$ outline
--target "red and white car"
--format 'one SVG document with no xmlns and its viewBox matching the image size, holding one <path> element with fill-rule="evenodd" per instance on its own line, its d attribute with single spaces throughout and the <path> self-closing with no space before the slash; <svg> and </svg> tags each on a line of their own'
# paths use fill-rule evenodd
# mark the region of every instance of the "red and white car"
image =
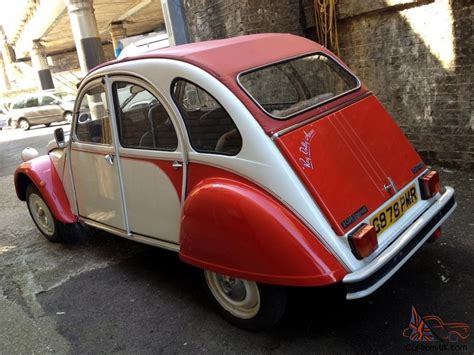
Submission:
<svg viewBox="0 0 474 355">
<path fill-rule="evenodd" d="M 323 286 L 338 283 L 345 285 L 348 300 L 369 295 L 387 281 L 426 241 L 439 237 L 440 226 L 456 207 L 453 188 L 441 189 L 438 173 L 428 169 L 402 132 L 377 99 L 341 61 L 326 49 L 310 40 L 287 34 L 262 34 L 185 45 L 155 51 L 106 63 L 91 71 L 80 84 L 75 106 L 70 139 L 66 141 L 59 128 L 46 156 L 32 158 L 27 150 L 24 154 L 24 163 L 16 170 L 15 184 L 18 197 L 26 202 L 35 223 L 47 239 L 55 242 L 74 239 L 84 224 L 133 240 L 177 252 L 183 261 L 203 270 L 209 294 L 225 317 L 235 324 L 252 330 L 272 326 L 282 316 L 286 302 L 285 286 Z"/>
</svg>

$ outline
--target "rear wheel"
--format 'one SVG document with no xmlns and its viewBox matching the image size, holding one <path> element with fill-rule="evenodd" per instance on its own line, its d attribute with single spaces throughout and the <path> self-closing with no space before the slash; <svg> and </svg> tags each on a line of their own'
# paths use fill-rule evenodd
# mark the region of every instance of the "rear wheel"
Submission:
<svg viewBox="0 0 474 355">
<path fill-rule="evenodd" d="M 80 237 L 80 228 L 79 223 L 65 224 L 56 219 L 52 213 L 49 207 L 38 190 L 33 184 L 29 184 L 26 190 L 26 200 L 29 212 L 36 226 L 46 239 L 52 242 L 66 242 L 70 243 L 78 241 Z"/>
<path fill-rule="evenodd" d="M 284 313 L 286 306 L 287 299 L 286 290 L 282 287 L 260 284 L 255 282 L 227 276 L 204 270 L 204 278 L 206 283 L 208 294 L 211 300 L 218 308 L 223 317 L 233 324 L 237 326 L 245 329 L 257 331 L 269 328 L 278 322 Z"/>
</svg>

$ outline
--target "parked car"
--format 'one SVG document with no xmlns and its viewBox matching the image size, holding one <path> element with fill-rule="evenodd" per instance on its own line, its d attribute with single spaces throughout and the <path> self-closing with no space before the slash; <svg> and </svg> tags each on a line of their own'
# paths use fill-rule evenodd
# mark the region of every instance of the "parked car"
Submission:
<svg viewBox="0 0 474 355">
<path fill-rule="evenodd" d="M 425 242 L 440 237 L 440 226 L 455 208 L 454 190 L 450 187 L 441 188 L 438 173 L 427 167 L 399 128 L 377 99 L 336 56 L 323 47 L 307 39 L 287 34 L 261 34 L 178 46 L 106 63 L 92 71 L 81 81 L 75 106 L 70 139 L 65 141 L 62 129 L 55 130 L 56 140 L 49 144 L 48 155 L 32 158 L 31 150 L 24 152 L 24 162 L 15 172 L 17 198 L 26 202 L 34 222 L 45 237 L 54 242 L 73 240 L 80 234 L 79 224 L 104 230 L 125 238 L 178 252 L 182 261 L 201 269 L 210 298 L 229 321 L 244 328 L 261 329 L 275 324 L 285 311 L 287 286 L 313 287 L 339 284 L 344 285 L 347 299 L 366 297 L 384 284 Z M 144 100 L 147 104 L 129 105 Z M 146 98 L 134 101 L 140 95 Z"/>
<path fill-rule="evenodd" d="M 12 125 L 26 130 L 30 129 L 31 126 L 42 124 L 49 126 L 51 123 L 64 121 L 71 122 L 73 107 L 75 98 L 73 95 L 65 93 L 59 93 L 44 92 L 20 97 L 12 102 L 10 113 L 12 117 Z"/>
<path fill-rule="evenodd" d="M 9 120 L 8 116 L 4 111 L 4 110 L 0 108 L 0 129 L 2 129 L 8 126 L 8 120 Z"/>
</svg>

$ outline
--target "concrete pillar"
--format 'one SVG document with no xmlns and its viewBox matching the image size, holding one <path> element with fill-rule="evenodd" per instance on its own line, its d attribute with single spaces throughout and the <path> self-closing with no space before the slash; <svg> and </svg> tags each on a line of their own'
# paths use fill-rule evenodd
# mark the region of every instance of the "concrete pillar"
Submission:
<svg viewBox="0 0 474 355">
<path fill-rule="evenodd" d="M 116 57 L 118 57 L 120 53 L 123 48 L 122 44 L 119 41 L 127 36 L 126 32 L 126 28 L 124 26 L 122 21 L 118 21 L 116 22 L 112 22 L 110 28 L 110 33 L 114 50 L 115 56 Z"/>
<path fill-rule="evenodd" d="M 9 82 L 5 67 L 2 55 L 0 55 L 0 92 L 5 92 L 9 90 L 10 90 L 10 82 Z"/>
<path fill-rule="evenodd" d="M 0 49 L 3 60 L 3 63 L 7 77 L 7 79 L 10 84 L 10 85 L 15 83 L 16 82 L 12 56 L 11 49 L 7 41 L 7 38 L 3 29 L 4 28 L 0 26 Z"/>
<path fill-rule="evenodd" d="M 105 56 L 100 37 L 94 13 L 93 4 L 93 0 L 65 0 L 68 10 L 72 30 L 81 69 L 84 75 L 85 74 L 94 67 L 105 61 Z"/>
<path fill-rule="evenodd" d="M 48 64 L 47 59 L 45 48 L 40 42 L 40 40 L 34 40 L 30 53 L 33 69 L 38 73 L 39 87 L 41 90 L 45 90 L 54 89 L 54 85 L 50 69 Z"/>
</svg>

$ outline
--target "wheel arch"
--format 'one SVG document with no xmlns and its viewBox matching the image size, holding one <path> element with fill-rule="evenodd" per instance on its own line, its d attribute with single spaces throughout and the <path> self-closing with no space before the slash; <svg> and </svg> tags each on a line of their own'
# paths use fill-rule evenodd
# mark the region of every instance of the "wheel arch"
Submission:
<svg viewBox="0 0 474 355">
<path fill-rule="evenodd" d="M 222 178 L 209 178 L 200 182 L 190 191 L 183 208 L 180 238 L 180 257 L 183 261 L 206 270 L 244 279 L 271 284 L 293 286 L 319 286 L 339 282 L 347 272 L 337 259 L 331 254 L 311 231 L 282 203 L 262 189 L 244 179 L 239 181 Z"/>
<path fill-rule="evenodd" d="M 75 223 L 77 219 L 73 212 L 59 176 L 49 156 L 44 155 L 23 163 L 15 171 L 14 179 L 16 194 L 21 201 L 26 201 L 26 191 L 27 187 L 31 182 L 38 189 L 56 219 L 63 223 Z"/>
</svg>

